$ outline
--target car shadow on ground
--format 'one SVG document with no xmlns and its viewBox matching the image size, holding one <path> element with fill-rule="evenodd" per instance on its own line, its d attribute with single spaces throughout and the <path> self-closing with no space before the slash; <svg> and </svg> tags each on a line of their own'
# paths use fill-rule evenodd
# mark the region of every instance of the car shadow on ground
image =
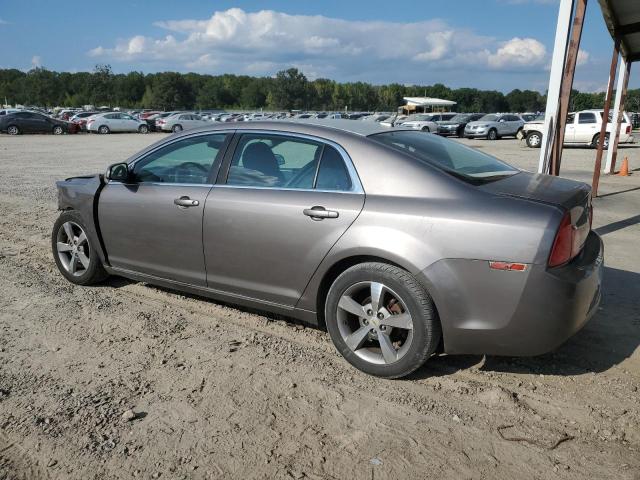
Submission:
<svg viewBox="0 0 640 480">
<path fill-rule="evenodd" d="M 406 378 L 411 380 L 444 376 L 476 366 L 481 370 L 494 372 L 569 376 L 605 371 L 619 364 L 632 355 L 640 344 L 640 312 L 637 308 L 637 303 L 640 298 L 640 274 L 613 268 L 605 267 L 603 286 L 603 299 L 597 312 L 584 328 L 556 350 L 547 354 L 535 357 L 502 357 L 475 355 L 435 355 L 422 367 Z M 243 307 L 161 287 L 149 285 L 150 288 L 199 300 L 226 306 L 245 312 L 260 315 L 275 320 L 281 320 L 315 329 L 324 330 L 314 325 L 306 324 L 295 319 L 251 308 Z M 119 277 L 111 277 L 102 284 L 112 288 L 119 288 L 136 282 Z"/>
</svg>

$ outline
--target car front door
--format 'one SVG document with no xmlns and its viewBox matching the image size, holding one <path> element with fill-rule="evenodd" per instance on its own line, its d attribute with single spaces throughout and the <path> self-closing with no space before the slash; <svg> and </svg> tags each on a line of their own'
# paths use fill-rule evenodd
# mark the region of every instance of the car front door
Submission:
<svg viewBox="0 0 640 480">
<path fill-rule="evenodd" d="M 564 143 L 574 143 L 575 141 L 576 135 L 575 114 L 569 113 L 567 116 L 565 131 L 565 136 Z"/>
<path fill-rule="evenodd" d="M 319 139 L 272 133 L 245 133 L 238 136 L 234 151 L 229 153 L 217 182 L 209 194 L 204 214 L 203 233 L 208 287 L 224 292 L 286 306 L 295 305 L 316 268 L 334 244 L 358 216 L 364 204 L 364 193 L 349 158 L 341 148 Z"/>
<path fill-rule="evenodd" d="M 500 116 L 502 117 L 499 117 L 496 124 L 497 126 L 497 130 L 499 135 L 508 135 L 509 133 L 509 126 L 507 120 L 505 116 Z"/>
<path fill-rule="evenodd" d="M 130 165 L 131 180 L 125 183 L 109 181 L 100 194 L 98 209 L 98 218 L 109 262 L 115 268 L 201 286 L 206 284 L 205 266 L 202 241 L 202 221 L 205 202 L 212 185 L 212 179 L 226 145 L 227 133 L 222 132 L 197 135 L 180 139 L 150 152 Z"/>
<path fill-rule="evenodd" d="M 129 115 L 121 113 L 118 115 L 120 115 L 122 123 L 122 129 L 125 131 L 137 131 L 140 124 L 140 122 L 133 117 Z"/>
</svg>

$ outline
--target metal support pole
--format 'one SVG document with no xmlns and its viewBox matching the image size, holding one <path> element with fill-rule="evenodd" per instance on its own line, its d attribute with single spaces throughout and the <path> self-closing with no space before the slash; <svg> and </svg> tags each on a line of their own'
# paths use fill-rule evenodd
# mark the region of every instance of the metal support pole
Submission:
<svg viewBox="0 0 640 480">
<path fill-rule="evenodd" d="M 579 49 L 583 28 L 585 13 L 588 0 L 577 0 L 571 33 L 571 39 L 568 46 L 561 86 L 559 100 L 558 119 L 556 125 L 556 130 L 551 157 L 550 173 L 555 176 L 559 175 L 565 135 L 566 122 L 568 113 L 570 97 L 573 84 Z"/>
<path fill-rule="evenodd" d="M 607 151 L 607 157 L 604 172 L 610 174 L 614 173 L 616 163 L 618 147 L 619 142 L 621 125 L 623 118 L 624 106 L 626 98 L 631 64 L 622 56 L 619 68 L 615 99 L 614 104 L 614 109 L 612 119 L 612 132 L 610 132 L 610 139 Z"/>
<path fill-rule="evenodd" d="M 545 121 L 542 133 L 542 140 L 538 170 L 539 173 L 549 173 L 551 155 L 555 139 L 556 125 L 558 121 L 560 92 L 568 47 L 571 19 L 574 4 L 574 0 L 561 0 L 560 2 L 553 53 L 545 114 Z"/>
<path fill-rule="evenodd" d="M 606 135 L 607 122 L 610 109 L 613 86 L 615 79 L 617 65 L 618 61 L 620 41 L 616 40 L 614 44 L 610 69 L 609 79 L 605 101 L 603 115 L 603 119 L 598 143 L 592 183 L 592 197 L 597 197 L 604 143 Z"/>
</svg>

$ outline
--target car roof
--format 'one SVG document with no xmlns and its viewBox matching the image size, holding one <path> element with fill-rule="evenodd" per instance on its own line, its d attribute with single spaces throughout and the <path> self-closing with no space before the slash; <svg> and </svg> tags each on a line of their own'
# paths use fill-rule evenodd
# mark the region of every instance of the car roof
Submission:
<svg viewBox="0 0 640 480">
<path fill-rule="evenodd" d="M 349 133 L 361 136 L 367 136 L 392 130 L 392 128 L 381 124 L 377 122 L 367 122 L 345 119 L 328 119 L 310 118 L 308 119 L 293 119 L 282 121 L 265 122 L 265 121 L 257 123 L 259 125 L 284 125 L 288 124 L 295 125 L 308 125 L 326 131 L 335 130 Z"/>
<path fill-rule="evenodd" d="M 272 120 L 250 121 L 238 123 L 216 123 L 188 130 L 172 135 L 171 138 L 187 137 L 191 135 L 210 132 L 243 130 L 248 131 L 252 130 L 288 133 L 315 136 L 339 143 L 343 140 L 363 139 L 367 136 L 385 132 L 410 131 L 414 132 L 414 129 L 403 127 L 386 127 L 376 122 L 366 122 L 338 119 L 306 119 L 302 120 L 290 119 L 288 120 Z M 127 161 L 128 163 L 167 142 L 166 138 L 154 143 L 130 157 Z"/>
</svg>

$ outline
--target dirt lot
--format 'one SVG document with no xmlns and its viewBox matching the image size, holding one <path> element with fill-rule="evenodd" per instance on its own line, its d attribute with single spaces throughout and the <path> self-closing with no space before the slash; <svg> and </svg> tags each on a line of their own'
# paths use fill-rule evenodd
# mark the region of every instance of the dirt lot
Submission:
<svg viewBox="0 0 640 480">
<path fill-rule="evenodd" d="M 75 287 L 58 275 L 49 250 L 50 229 L 57 215 L 54 180 L 68 176 L 99 171 L 161 137 L 157 135 L 0 137 L 0 479 L 249 478 L 371 479 L 376 478 L 500 479 L 585 478 L 640 479 L 640 241 L 640 148 L 624 148 L 637 172 L 630 178 L 604 178 L 601 199 L 596 200 L 595 225 L 605 240 L 607 269 L 604 301 L 597 315 L 579 334 L 554 353 L 536 358 L 435 357 L 408 380 L 388 381 L 369 377 L 353 369 L 337 355 L 324 332 L 116 278 L 94 288 Z M 466 142 L 524 168 L 535 170 L 538 153 L 513 140 Z M 595 153 L 586 149 L 568 149 L 564 164 L 566 176 L 588 180 Z M 135 419 L 122 418 L 129 408 L 137 414 Z"/>
</svg>

